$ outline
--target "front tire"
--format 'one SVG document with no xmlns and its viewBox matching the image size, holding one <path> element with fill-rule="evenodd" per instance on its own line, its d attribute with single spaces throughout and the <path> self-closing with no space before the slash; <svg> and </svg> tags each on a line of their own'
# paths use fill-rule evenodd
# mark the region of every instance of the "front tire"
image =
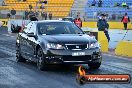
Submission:
<svg viewBox="0 0 132 88">
<path fill-rule="evenodd" d="M 44 60 L 44 54 L 41 48 L 39 48 L 37 52 L 37 56 L 38 60 L 37 61 L 37 66 L 39 70 L 42 70 L 40 71 L 46 70 L 47 66 Z"/>
<path fill-rule="evenodd" d="M 16 47 L 16 62 L 26 62 L 26 59 L 21 56 L 20 48 L 17 46 Z"/>
<path fill-rule="evenodd" d="M 100 65 L 101 67 L 101 62 L 97 62 L 95 63 L 90 63 L 87 65 L 91 68 L 89 69 L 99 69 Z"/>
<path fill-rule="evenodd" d="M 97 62 L 93 62 L 88 64 L 89 68 L 92 69 L 99 69 L 100 65 L 101 67 L 102 60 L 102 56 L 101 51 L 99 55 L 98 53 L 98 57 Z M 96 58 L 97 58 L 97 57 L 96 56 Z"/>
</svg>

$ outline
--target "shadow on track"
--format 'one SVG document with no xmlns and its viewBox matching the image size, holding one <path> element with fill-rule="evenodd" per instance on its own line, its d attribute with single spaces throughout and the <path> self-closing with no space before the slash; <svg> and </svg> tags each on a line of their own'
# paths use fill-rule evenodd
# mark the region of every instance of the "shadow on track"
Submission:
<svg viewBox="0 0 132 88">
<path fill-rule="evenodd" d="M 31 61 L 27 61 L 26 63 L 19 63 L 21 62 L 17 63 L 27 68 L 28 69 L 37 70 L 41 72 L 47 72 L 51 73 L 49 72 L 56 73 L 61 74 L 61 73 L 69 75 L 67 74 L 77 74 L 78 73 L 78 69 L 80 65 L 76 65 L 64 64 L 48 65 L 48 69 L 45 71 L 41 71 L 37 69 L 37 64 L 36 63 Z M 86 74 L 99 74 L 101 71 L 102 73 L 101 69 L 94 70 L 89 68 L 87 65 L 82 65 L 84 68 L 86 72 Z"/>
</svg>

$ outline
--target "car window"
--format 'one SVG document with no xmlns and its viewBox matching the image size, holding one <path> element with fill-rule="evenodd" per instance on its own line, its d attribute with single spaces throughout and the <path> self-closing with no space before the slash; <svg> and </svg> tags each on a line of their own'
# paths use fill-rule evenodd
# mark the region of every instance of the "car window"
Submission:
<svg viewBox="0 0 132 88">
<path fill-rule="evenodd" d="M 83 34 L 83 31 L 74 24 L 75 23 L 69 22 L 51 22 L 47 23 L 40 23 L 37 25 L 38 29 L 38 33 L 41 34 L 46 34 L 50 35 L 55 34 Z"/>
</svg>

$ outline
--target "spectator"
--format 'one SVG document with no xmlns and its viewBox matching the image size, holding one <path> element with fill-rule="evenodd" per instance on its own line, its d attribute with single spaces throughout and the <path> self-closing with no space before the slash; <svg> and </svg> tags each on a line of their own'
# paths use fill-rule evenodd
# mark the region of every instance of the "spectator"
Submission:
<svg viewBox="0 0 132 88">
<path fill-rule="evenodd" d="M 47 12 L 45 12 L 44 15 L 45 20 L 47 20 Z"/>
<path fill-rule="evenodd" d="M 8 20 L 11 16 L 11 15 L 8 11 L 7 16 Z"/>
<path fill-rule="evenodd" d="M 77 15 L 80 15 L 80 12 L 77 12 Z"/>
<path fill-rule="evenodd" d="M 28 17 L 29 13 L 27 9 L 26 8 L 25 15 L 25 20 L 28 20 Z"/>
<path fill-rule="evenodd" d="M 98 20 L 97 25 L 99 31 L 104 31 L 105 34 L 108 41 L 109 43 L 110 39 L 108 32 L 109 26 L 109 25 L 106 20 L 106 15 L 104 14 L 102 14 L 102 18 Z"/>
<path fill-rule="evenodd" d="M 35 10 L 34 14 L 37 18 L 39 16 L 39 12 L 36 10 Z"/>
<path fill-rule="evenodd" d="M 33 5 L 29 5 L 29 7 L 30 11 L 31 11 L 33 7 L 31 6 Z"/>
<path fill-rule="evenodd" d="M 15 9 L 14 11 L 14 7 L 11 11 L 12 18 L 15 19 L 16 11 Z"/>
<path fill-rule="evenodd" d="M 128 7 L 127 5 L 127 9 L 130 9 L 129 5 Z"/>
<path fill-rule="evenodd" d="M 122 18 L 121 23 L 122 21 L 124 25 L 124 29 L 127 30 L 127 23 L 130 22 L 130 19 L 128 15 L 127 14 L 126 12 L 125 14 Z"/>
<path fill-rule="evenodd" d="M 42 4 L 40 7 L 40 9 L 44 9 L 45 8 L 44 5 L 47 4 L 47 0 L 45 0 L 41 2 Z"/>
<path fill-rule="evenodd" d="M 128 7 L 130 8 L 128 9 L 132 9 L 132 5 Z"/>
<path fill-rule="evenodd" d="M 29 11 L 28 17 L 30 20 L 32 16 L 35 15 L 33 11 Z"/>
<path fill-rule="evenodd" d="M 116 2 L 115 4 L 114 2 L 114 7 L 119 7 L 120 5 L 120 4 Z"/>
<path fill-rule="evenodd" d="M 2 3 L 2 6 L 6 6 L 6 4 L 4 0 Z"/>
<path fill-rule="evenodd" d="M 125 2 L 123 2 L 122 5 L 122 7 L 127 7 L 127 3 Z"/>
<path fill-rule="evenodd" d="M 34 14 L 34 13 L 31 9 L 29 12 L 29 15 Z"/>
<path fill-rule="evenodd" d="M 49 16 L 49 20 L 52 20 L 52 13 L 50 11 Z"/>
<path fill-rule="evenodd" d="M 38 7 L 38 2 L 36 2 L 35 10 L 36 9 L 37 11 Z"/>
<path fill-rule="evenodd" d="M 30 19 L 32 21 L 38 21 L 37 17 L 34 15 L 32 15 Z"/>
<path fill-rule="evenodd" d="M 42 11 L 41 13 L 42 19 L 48 20 L 47 19 L 47 12 Z"/>
<path fill-rule="evenodd" d="M 42 6 L 41 4 L 40 9 L 42 9 L 43 11 L 44 7 L 44 3 L 42 3 Z"/>
<path fill-rule="evenodd" d="M 36 13 L 32 11 L 30 11 L 29 14 L 29 19 L 32 21 L 38 21 L 37 16 L 36 18 Z"/>
<path fill-rule="evenodd" d="M 83 16 L 84 23 L 86 20 L 87 22 L 87 14 L 86 12 Z"/>
<path fill-rule="evenodd" d="M 98 7 L 102 7 L 102 0 L 99 0 L 98 3 Z"/>
<path fill-rule="evenodd" d="M 98 20 L 102 18 L 100 14 L 101 14 L 100 10 L 98 13 L 97 11 L 97 18 Z"/>
<path fill-rule="evenodd" d="M 43 1 L 39 0 L 38 3 L 41 3 Z"/>
<path fill-rule="evenodd" d="M 90 6 L 95 6 L 96 5 L 96 1 L 94 0 L 92 1 L 92 5 Z"/>
<path fill-rule="evenodd" d="M 47 0 L 43 0 L 45 1 L 42 3 L 47 4 Z"/>
<path fill-rule="evenodd" d="M 0 27 L 4 25 L 2 21 L 0 21 Z"/>
<path fill-rule="evenodd" d="M 118 8 L 120 5 L 120 3 L 117 3 Z"/>
<path fill-rule="evenodd" d="M 116 14 L 112 14 L 112 20 L 116 20 Z"/>
<path fill-rule="evenodd" d="M 44 11 L 42 11 L 41 13 L 42 21 L 44 19 L 45 15 Z"/>
<path fill-rule="evenodd" d="M 97 15 L 97 14 L 96 10 L 94 13 L 93 11 L 93 19 L 96 19 Z"/>
<path fill-rule="evenodd" d="M 77 17 L 74 21 L 74 22 L 77 26 L 81 28 L 82 26 L 82 21 L 79 15 L 77 15 Z"/>
</svg>

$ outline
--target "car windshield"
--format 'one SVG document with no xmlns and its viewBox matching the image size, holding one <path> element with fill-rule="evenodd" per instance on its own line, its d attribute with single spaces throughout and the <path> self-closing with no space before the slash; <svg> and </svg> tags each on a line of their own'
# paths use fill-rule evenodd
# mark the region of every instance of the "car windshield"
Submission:
<svg viewBox="0 0 132 88">
<path fill-rule="evenodd" d="M 84 32 L 73 23 L 69 22 L 48 22 L 46 23 L 38 23 L 37 28 L 38 26 L 38 33 L 42 35 L 44 34 L 48 35 L 61 34 L 84 34 Z"/>
</svg>

